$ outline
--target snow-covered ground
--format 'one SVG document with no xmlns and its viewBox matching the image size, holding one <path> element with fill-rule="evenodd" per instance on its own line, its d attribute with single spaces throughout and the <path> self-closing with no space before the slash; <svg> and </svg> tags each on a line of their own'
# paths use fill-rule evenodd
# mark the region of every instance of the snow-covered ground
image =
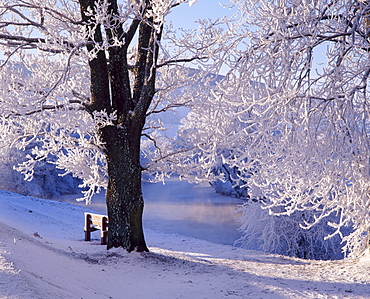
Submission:
<svg viewBox="0 0 370 299">
<path fill-rule="evenodd" d="M 127 253 L 121 249 L 106 250 L 98 241 L 83 242 L 83 213 L 88 209 L 70 203 L 39 199 L 0 191 L 0 298 L 82 298 L 86 299 L 103 298 L 127 299 L 134 298 L 208 298 L 212 299 L 225 298 L 370 298 L 370 254 L 365 254 L 359 259 L 335 261 L 312 261 L 261 253 L 209 242 L 180 235 L 160 233 L 146 228 L 146 238 L 151 252 L 142 254 L 136 253 Z"/>
</svg>

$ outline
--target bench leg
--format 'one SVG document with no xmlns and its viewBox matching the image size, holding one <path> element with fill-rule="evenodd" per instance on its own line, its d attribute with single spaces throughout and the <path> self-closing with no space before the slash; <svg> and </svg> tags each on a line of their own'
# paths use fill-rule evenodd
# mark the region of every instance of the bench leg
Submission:
<svg viewBox="0 0 370 299">
<path fill-rule="evenodd" d="M 91 241 L 91 229 L 90 231 L 91 223 L 91 215 L 87 214 L 85 214 L 85 229 L 84 227 L 85 233 L 85 241 Z"/>
<path fill-rule="evenodd" d="M 101 245 L 106 245 L 107 243 L 107 237 L 108 231 L 107 233 L 108 225 L 108 221 L 107 217 L 103 217 L 102 220 L 101 238 Z"/>
<path fill-rule="evenodd" d="M 107 232 L 103 232 L 102 230 L 101 235 L 101 245 L 107 245 Z"/>
</svg>

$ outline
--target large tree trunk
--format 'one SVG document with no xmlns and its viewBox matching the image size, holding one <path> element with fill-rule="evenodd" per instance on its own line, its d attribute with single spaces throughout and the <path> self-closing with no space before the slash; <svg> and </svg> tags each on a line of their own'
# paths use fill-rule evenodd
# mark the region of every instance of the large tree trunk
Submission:
<svg viewBox="0 0 370 299">
<path fill-rule="evenodd" d="M 119 17 L 118 0 L 108 0 L 108 9 L 111 26 L 103 26 L 97 23 L 90 11 L 94 11 L 99 0 L 79 0 L 82 19 L 85 24 L 87 32 L 92 32 L 86 49 L 90 52 L 97 51 L 96 56 L 90 60 L 91 98 L 90 104 L 85 106 L 92 115 L 97 111 L 116 112 L 117 118 L 115 125 L 105 127 L 100 130 L 100 137 L 105 146 L 105 153 L 108 165 L 108 174 L 109 178 L 106 198 L 109 220 L 107 249 L 114 247 L 122 247 L 129 251 L 148 251 L 143 234 L 142 217 L 144 204 L 141 186 L 140 141 L 142 130 L 145 122 L 146 114 L 155 92 L 156 65 L 159 48 L 157 44 L 161 37 L 161 33 L 157 31 L 149 24 L 153 23 L 153 17 L 144 21 L 147 11 L 151 11 L 151 1 L 147 0 L 142 3 L 142 17 L 132 20 L 131 24 L 125 31 L 122 25 L 114 18 Z M 127 54 L 128 48 L 136 34 L 138 39 L 136 64 L 132 70 L 133 79 L 130 80 Z M 100 48 L 104 41 L 104 35 L 109 46 L 106 52 Z M 115 45 L 115 40 L 123 41 L 122 45 Z M 95 45 L 99 45 L 98 50 Z"/>
<path fill-rule="evenodd" d="M 106 144 L 106 155 L 107 159 L 109 180 L 107 189 L 106 200 L 108 212 L 109 222 L 108 238 L 107 249 L 121 246 L 130 252 L 134 250 L 141 252 L 148 251 L 144 237 L 142 222 L 142 218 L 144 203 L 142 195 L 141 180 L 141 173 L 142 171 L 139 159 L 139 155 L 140 149 L 134 139 L 140 139 L 140 136 L 131 137 L 127 131 L 121 128 L 113 127 L 107 127 L 102 130 L 102 138 Z"/>
</svg>

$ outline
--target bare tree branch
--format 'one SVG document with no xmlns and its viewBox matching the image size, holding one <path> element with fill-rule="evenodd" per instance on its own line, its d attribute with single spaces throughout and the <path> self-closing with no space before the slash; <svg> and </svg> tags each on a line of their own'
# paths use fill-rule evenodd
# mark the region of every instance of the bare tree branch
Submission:
<svg viewBox="0 0 370 299">
<path fill-rule="evenodd" d="M 191 58 L 176 59 L 170 60 L 169 60 L 160 64 L 157 64 L 157 69 L 167 65 L 186 62 L 191 62 L 195 60 L 201 60 L 209 58 L 209 57 L 204 56 L 204 57 L 195 56 Z"/>
<path fill-rule="evenodd" d="M 185 149 L 180 150 L 175 152 L 170 153 L 155 160 L 152 162 L 156 163 L 160 161 L 168 158 L 175 155 L 191 151 L 192 150 L 198 148 L 197 146 L 193 146 L 193 147 Z"/>
<path fill-rule="evenodd" d="M 158 110 L 154 110 L 148 111 L 149 112 L 145 115 L 148 116 L 152 114 L 155 114 L 165 112 L 171 109 L 176 108 L 183 107 L 188 103 L 190 103 L 190 100 L 187 101 L 183 103 L 177 103 L 171 104 L 163 108 Z"/>
<path fill-rule="evenodd" d="M 77 45 L 67 41 L 61 41 L 60 43 L 56 42 L 50 42 L 48 41 L 44 38 L 37 38 L 21 36 L 12 35 L 4 34 L 0 34 L 0 39 L 7 41 L 14 41 L 6 43 L 11 46 L 19 47 L 26 46 L 30 46 L 33 48 L 37 48 L 40 50 L 48 52 L 56 53 L 60 53 L 66 51 L 62 49 L 45 48 L 37 45 L 43 44 L 41 45 L 61 46 L 59 45 L 67 46 L 68 49 L 72 49 L 81 48 L 85 46 L 95 44 L 91 41 L 88 41 Z"/>
<path fill-rule="evenodd" d="M 72 111 L 73 110 L 86 110 L 85 107 L 77 107 L 79 108 L 73 107 L 68 107 L 64 104 L 60 104 L 58 105 L 42 105 L 42 107 L 41 108 L 30 111 L 24 113 L 20 113 L 14 112 L 10 113 L 5 116 L 3 116 L 7 119 L 13 116 L 30 116 L 35 114 L 40 113 L 47 110 L 54 110 L 61 109 L 65 108 Z M 80 104 L 83 106 L 86 104 L 82 102 L 77 100 L 71 100 L 70 99 L 69 104 Z"/>
</svg>

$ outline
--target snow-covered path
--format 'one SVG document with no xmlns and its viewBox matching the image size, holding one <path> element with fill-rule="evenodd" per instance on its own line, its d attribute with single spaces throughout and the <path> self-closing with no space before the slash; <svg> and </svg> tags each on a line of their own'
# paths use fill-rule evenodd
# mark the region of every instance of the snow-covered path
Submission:
<svg viewBox="0 0 370 299">
<path fill-rule="evenodd" d="M 146 254 L 128 253 L 120 249 L 107 251 L 97 241 L 83 242 L 83 214 L 84 208 L 65 203 L 50 201 L 22 196 L 6 192 L 0 192 L 0 298 L 77 298 L 113 298 L 122 299 L 139 298 L 143 299 L 162 298 L 278 298 L 370 298 L 370 259 L 368 255 L 356 260 L 332 261 L 311 261 L 266 254 L 207 242 L 178 235 L 165 234 L 147 230 L 146 235 L 151 252 Z"/>
</svg>

